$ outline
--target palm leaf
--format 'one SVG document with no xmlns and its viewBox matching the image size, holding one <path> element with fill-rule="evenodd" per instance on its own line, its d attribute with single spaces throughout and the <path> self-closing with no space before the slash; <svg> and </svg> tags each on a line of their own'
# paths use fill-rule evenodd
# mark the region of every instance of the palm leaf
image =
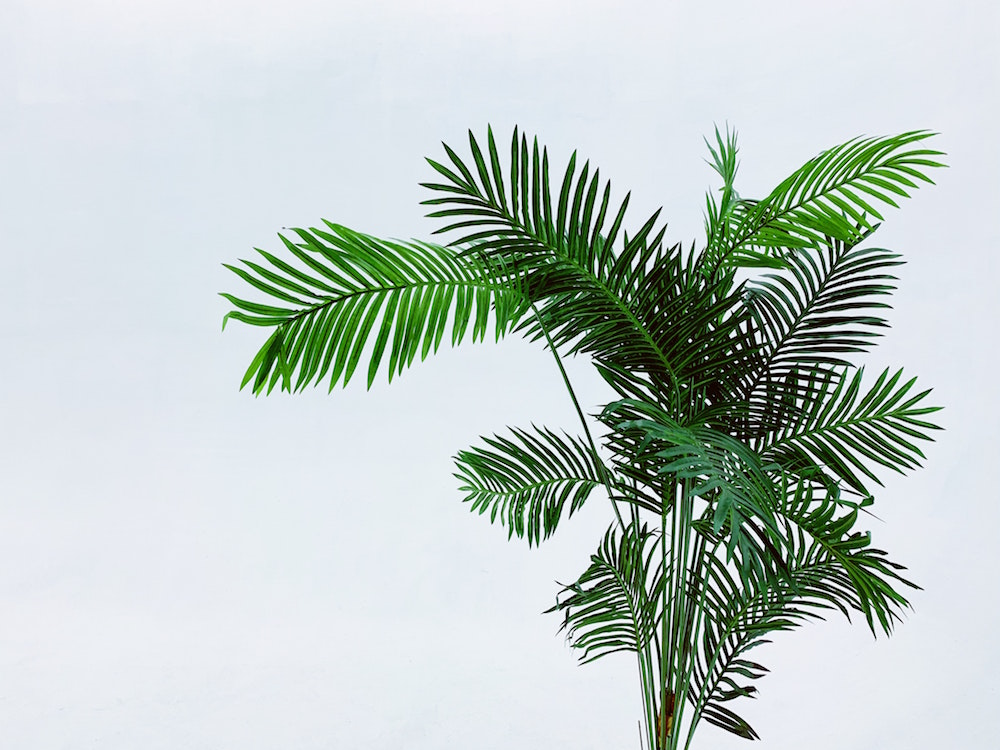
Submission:
<svg viewBox="0 0 1000 750">
<path fill-rule="evenodd" d="M 596 554 L 591 557 L 591 564 L 575 583 L 564 587 L 561 593 L 567 595 L 546 612 L 564 611 L 564 621 L 560 629 L 566 631 L 572 647 L 582 650 L 581 662 L 587 663 L 617 651 L 637 652 L 646 648 L 654 637 L 659 619 L 658 603 L 662 598 L 664 571 L 657 560 L 656 534 L 643 526 L 630 524 L 619 537 L 617 529 L 613 527 L 607 532 Z"/>
<path fill-rule="evenodd" d="M 425 243 L 402 243 L 380 240 L 328 222 L 325 229 L 296 230 L 300 243 L 279 235 L 290 257 L 285 259 L 258 249 L 265 262 L 242 261 L 245 267 L 226 266 L 255 289 L 284 304 L 268 306 L 223 292 L 235 309 L 226 314 L 223 325 L 231 319 L 253 325 L 275 327 L 274 332 L 257 354 L 243 378 L 243 387 L 253 381 L 253 393 L 270 392 L 280 380 L 284 389 L 298 390 L 329 377 L 330 391 L 339 382 L 347 385 L 367 350 L 367 383 L 370 388 L 386 355 L 389 381 L 414 361 L 418 353 L 423 360 L 430 351 L 437 351 L 449 328 L 452 345 L 459 343 L 471 327 L 472 341 L 484 339 L 492 313 L 498 340 L 523 312 L 523 299 L 496 265 L 471 255 L 462 256 L 453 249 Z"/>
<path fill-rule="evenodd" d="M 706 559 L 705 589 L 705 625 L 695 665 L 692 699 L 707 721 L 749 739 L 757 735 L 747 722 L 724 705 L 735 698 L 752 695 L 757 691 L 749 681 L 761 678 L 768 670 L 747 658 L 748 650 L 767 642 L 772 633 L 793 629 L 810 619 L 821 618 L 824 611 L 839 610 L 849 619 L 851 610 L 862 612 L 874 634 L 876 619 L 887 634 L 908 600 L 896 589 L 899 584 L 916 587 L 898 573 L 903 567 L 886 559 L 885 553 L 870 546 L 870 535 L 855 530 L 859 510 L 855 508 L 844 513 L 839 493 L 826 491 L 811 483 L 801 481 L 787 490 L 787 499 L 779 510 L 785 542 L 782 546 L 785 558 L 781 576 L 758 568 L 749 578 L 734 575 L 726 561 L 713 555 Z"/>
<path fill-rule="evenodd" d="M 843 355 L 866 351 L 887 324 L 879 313 L 890 306 L 878 299 L 893 292 L 895 277 L 885 271 L 902 263 L 897 255 L 878 248 L 856 248 L 834 239 L 826 248 L 816 251 L 803 251 L 787 257 L 787 271 L 748 281 L 744 300 L 755 320 L 750 343 L 758 355 L 743 371 L 744 380 L 734 400 L 748 403 L 761 421 L 761 427 L 778 424 L 783 418 L 785 401 L 809 398 L 817 381 L 815 372 L 850 364 Z"/>
<path fill-rule="evenodd" d="M 787 495 L 787 501 L 779 511 L 798 568 L 805 569 L 808 565 L 826 569 L 822 579 L 810 582 L 813 589 L 812 596 L 840 609 L 849 620 L 849 609 L 863 613 L 874 635 L 876 619 L 886 635 L 890 633 L 894 621 L 898 621 L 908 601 L 898 589 L 899 584 L 913 588 L 919 588 L 898 573 L 904 567 L 888 560 L 884 552 L 871 546 L 871 534 L 856 530 L 860 510 L 873 502 L 870 497 L 859 505 L 845 503 L 836 487 L 828 483 L 800 482 Z"/>
<path fill-rule="evenodd" d="M 854 244 L 873 226 L 872 220 L 883 220 L 878 206 L 897 206 L 897 199 L 908 197 L 920 182 L 932 182 L 926 173 L 928 169 L 945 166 L 935 159 L 943 152 L 913 146 L 935 134 L 925 131 L 912 131 L 895 136 L 854 139 L 824 152 L 805 163 L 761 201 L 741 201 L 730 213 L 726 240 L 712 249 L 713 269 L 728 264 L 739 264 L 743 254 L 751 260 L 762 255 L 781 257 L 786 249 L 823 246 L 828 237 Z"/>
<path fill-rule="evenodd" d="M 681 246 L 663 246 L 664 227 L 657 230 L 658 211 L 631 237 L 624 236 L 622 247 L 615 249 L 629 199 L 622 200 L 609 229 L 604 228 L 610 205 L 610 183 L 604 183 L 602 200 L 598 170 L 591 178 L 587 163 L 576 176 L 576 156 L 572 156 L 556 197 L 550 186 L 548 152 L 515 131 L 511 143 L 510 178 L 507 184 L 492 132 L 488 131 L 488 160 L 470 132 L 474 168 L 466 167 L 453 149 L 445 146 L 451 166 L 428 160 L 446 182 L 424 184 L 439 196 L 424 202 L 439 208 L 428 215 L 450 220 L 439 232 L 458 232 L 456 243 L 501 261 L 517 277 L 529 301 L 537 304 L 538 316 L 524 321 L 523 330 L 536 340 L 547 334 L 570 354 L 586 353 L 616 373 L 614 385 L 629 388 L 620 395 L 635 395 L 647 386 L 669 392 L 691 381 L 698 383 L 720 377 L 729 361 L 738 358 L 736 341 L 743 318 L 731 319 L 731 277 L 707 281 L 697 269 L 693 251 L 685 262 Z"/>
<path fill-rule="evenodd" d="M 569 518 L 580 508 L 594 489 L 603 486 L 607 470 L 596 462 L 595 456 L 583 440 L 567 436 L 563 437 L 545 428 L 535 428 L 531 431 L 512 429 L 513 439 L 503 437 L 483 438 L 489 448 L 478 447 L 459 452 L 455 460 L 459 470 L 455 475 L 462 483 L 461 489 L 472 510 L 484 514 L 489 511 L 491 523 L 498 520 L 508 528 L 508 537 L 528 538 L 529 546 L 549 537 L 560 521 L 564 507 L 569 502 Z"/>
<path fill-rule="evenodd" d="M 686 426 L 678 423 L 664 411 L 650 404 L 631 400 L 622 400 L 608 405 L 601 419 L 613 429 L 606 441 L 617 457 L 616 462 L 620 474 L 652 489 L 651 495 L 673 499 L 673 488 L 683 483 L 691 495 L 705 499 L 710 505 L 714 534 L 726 529 L 730 557 L 739 548 L 746 566 L 757 564 L 761 559 L 760 546 L 752 537 L 757 536 L 766 548 L 770 533 L 777 531 L 775 510 L 779 503 L 778 486 L 772 475 L 777 466 L 766 464 L 750 447 L 729 435 L 704 425 Z M 670 513 L 670 506 L 661 504 L 659 513 Z"/>
<path fill-rule="evenodd" d="M 921 405 L 930 389 L 910 396 L 916 378 L 900 383 L 902 369 L 893 374 L 886 368 L 867 391 L 862 390 L 863 368 L 852 373 L 846 367 L 826 373 L 815 389 L 815 396 L 786 414 L 784 424 L 756 445 L 761 456 L 780 464 L 787 470 L 796 471 L 818 465 L 825 468 L 863 496 L 869 496 L 861 475 L 881 485 L 870 465 L 886 467 L 900 473 L 918 467 L 924 455 L 915 441 L 931 440 L 931 432 L 940 428 L 922 418 L 941 409 Z"/>
</svg>

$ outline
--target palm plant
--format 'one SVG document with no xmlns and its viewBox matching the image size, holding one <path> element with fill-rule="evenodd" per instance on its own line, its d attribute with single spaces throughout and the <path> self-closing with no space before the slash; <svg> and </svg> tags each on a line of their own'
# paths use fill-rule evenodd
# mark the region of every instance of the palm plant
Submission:
<svg viewBox="0 0 1000 750">
<path fill-rule="evenodd" d="M 610 183 L 573 155 L 557 186 L 551 179 L 547 151 L 515 129 L 506 161 L 489 129 L 483 145 L 469 132 L 470 160 L 444 145 L 447 161 L 427 160 L 438 176 L 425 203 L 452 239 L 449 244 L 385 241 L 332 223 L 280 237 L 286 251 L 228 267 L 270 299 L 266 304 L 228 294 L 230 319 L 273 329 L 242 378 L 255 393 L 348 383 L 364 361 L 369 388 L 381 369 L 391 379 L 450 337 L 452 343 L 519 332 L 551 350 L 582 424 L 580 437 L 534 426 L 483 439 L 483 444 L 457 453 L 457 477 L 469 506 L 532 545 L 542 542 L 595 492 L 609 498 L 614 519 L 582 576 L 560 590 L 553 609 L 585 663 L 622 650 L 635 654 L 643 701 L 643 745 L 661 750 L 689 747 L 702 719 L 750 740 L 759 735 L 731 706 L 767 670 L 748 655 L 776 631 L 789 630 L 832 609 L 863 614 L 871 631 L 889 634 L 907 603 L 903 570 L 856 528 L 884 469 L 902 472 L 920 465 L 920 444 L 937 428 L 926 416 L 937 410 L 900 370 L 870 378 L 847 358 L 866 351 L 887 325 L 882 316 L 900 256 L 864 242 L 877 230 L 884 210 L 925 182 L 940 153 L 923 147 L 928 131 L 848 141 L 806 162 L 762 200 L 743 199 L 735 190 L 737 137 L 716 131 L 709 162 L 722 181 L 721 196 L 706 196 L 706 241 L 701 250 L 666 244 L 658 210 L 630 235 L 623 229 L 629 197 L 613 202 Z M 592 419 L 582 411 L 562 359 L 586 353 L 615 395 Z"/>
</svg>

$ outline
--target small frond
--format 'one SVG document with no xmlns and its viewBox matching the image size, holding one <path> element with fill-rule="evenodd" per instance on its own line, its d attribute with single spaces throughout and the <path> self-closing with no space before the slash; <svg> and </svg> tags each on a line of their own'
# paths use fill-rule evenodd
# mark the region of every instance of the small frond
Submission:
<svg viewBox="0 0 1000 750">
<path fill-rule="evenodd" d="M 629 400 L 624 400 L 608 405 L 601 419 L 613 429 L 606 441 L 617 457 L 616 462 L 620 474 L 654 490 L 662 497 L 672 497 L 672 487 L 684 483 L 693 497 L 700 497 L 710 505 L 714 535 L 724 531 L 728 538 L 728 552 L 731 559 L 738 552 L 742 571 L 749 575 L 750 568 L 762 565 L 762 559 L 773 557 L 769 553 L 777 529 L 775 511 L 780 501 L 779 487 L 773 475 L 777 465 L 766 463 L 748 446 L 727 434 L 702 425 L 684 426 L 653 405 Z M 669 508 L 664 506 L 660 512 L 667 513 Z"/>
<path fill-rule="evenodd" d="M 527 538 L 529 545 L 540 543 L 555 531 L 567 502 L 569 518 L 580 508 L 593 490 L 602 487 L 607 470 L 597 460 L 585 442 L 578 438 L 558 435 L 550 430 L 535 427 L 532 431 L 512 429 L 513 439 L 497 436 L 483 439 L 489 448 L 478 447 L 459 452 L 455 459 L 458 471 L 455 475 L 462 484 L 460 488 L 472 510 L 482 515 L 489 512 L 491 522 L 499 521 L 508 528 L 508 537 Z"/>
<path fill-rule="evenodd" d="M 607 532 L 596 554 L 591 557 L 591 564 L 575 583 L 563 587 L 560 593 L 566 596 L 545 612 L 561 611 L 565 613 L 561 630 L 565 630 L 572 647 L 582 650 L 581 662 L 587 663 L 612 653 L 643 651 L 654 637 L 662 613 L 657 609 L 662 597 L 665 571 L 657 557 L 656 534 L 644 526 L 630 524 L 619 538 L 617 529 L 613 527 Z"/>
</svg>

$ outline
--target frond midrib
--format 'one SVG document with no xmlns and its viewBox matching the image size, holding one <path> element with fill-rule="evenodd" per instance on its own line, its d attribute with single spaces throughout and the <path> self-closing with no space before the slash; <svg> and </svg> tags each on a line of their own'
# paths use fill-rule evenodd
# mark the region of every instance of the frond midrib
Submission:
<svg viewBox="0 0 1000 750">
<path fill-rule="evenodd" d="M 645 342 L 655 354 L 673 382 L 677 384 L 677 378 L 665 354 L 648 331 L 620 296 L 614 293 L 608 285 L 589 268 L 568 256 L 561 253 L 562 248 L 538 237 L 514 217 L 490 204 L 486 204 L 506 220 L 516 230 L 514 234 L 519 234 L 549 251 L 561 261 L 570 265 L 594 287 L 622 313 L 635 330 L 639 332 Z"/>
<path fill-rule="evenodd" d="M 603 486 L 602 482 L 593 478 L 573 477 L 564 477 L 562 478 L 541 480 L 524 484 L 513 490 L 493 490 L 489 488 L 468 485 L 458 488 L 463 491 L 498 497 L 513 497 L 521 494 L 525 494 L 539 490 L 544 490 L 560 484 L 574 484 L 589 485 L 593 488 Z M 468 480 L 467 475 L 461 478 Z"/>
<path fill-rule="evenodd" d="M 466 287 L 497 292 L 513 292 L 508 286 L 489 283 L 484 284 L 473 279 L 459 280 L 447 279 L 441 280 L 421 281 L 405 284 L 361 289 L 334 297 L 324 297 L 321 302 L 300 309 L 277 325 L 290 325 L 298 320 L 317 313 L 332 306 L 356 297 L 370 296 L 403 291 L 409 289 L 452 287 Z"/>
</svg>

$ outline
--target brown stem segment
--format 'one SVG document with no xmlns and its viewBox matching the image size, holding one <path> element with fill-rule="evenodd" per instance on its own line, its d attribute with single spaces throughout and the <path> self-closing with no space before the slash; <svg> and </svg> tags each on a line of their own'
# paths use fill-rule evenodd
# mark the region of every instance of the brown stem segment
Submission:
<svg viewBox="0 0 1000 750">
<path fill-rule="evenodd" d="M 667 746 L 667 739 L 671 733 L 674 713 L 675 699 L 674 693 L 666 689 L 663 704 L 657 712 L 657 750 L 664 750 Z"/>
</svg>

